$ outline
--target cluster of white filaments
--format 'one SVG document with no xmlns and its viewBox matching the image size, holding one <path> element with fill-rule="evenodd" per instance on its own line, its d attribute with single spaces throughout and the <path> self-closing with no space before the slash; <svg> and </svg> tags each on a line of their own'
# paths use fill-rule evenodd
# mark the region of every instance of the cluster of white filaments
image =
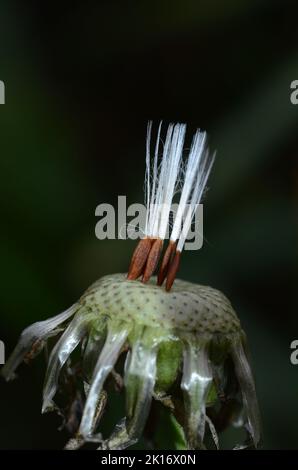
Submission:
<svg viewBox="0 0 298 470">
<path fill-rule="evenodd" d="M 144 232 L 147 237 L 165 239 L 167 233 L 172 202 L 176 191 L 182 186 L 179 203 L 173 227 L 171 233 L 170 240 L 174 242 L 178 241 L 177 248 L 181 253 L 197 206 L 200 203 L 206 183 L 214 161 L 214 155 L 211 156 L 207 145 L 207 133 L 196 130 L 190 150 L 185 162 L 183 158 L 183 153 L 186 130 L 186 124 L 169 124 L 163 150 L 161 162 L 159 165 L 159 154 L 161 123 L 159 127 L 153 162 L 150 154 L 152 126 L 152 122 L 149 122 L 147 132 L 146 159 L 146 177 L 145 182 L 147 214 L 146 224 Z"/>
<path fill-rule="evenodd" d="M 199 130 L 195 132 L 191 146 L 187 156 L 183 155 L 186 130 L 186 124 L 169 124 L 164 144 L 161 151 L 161 131 L 162 123 L 160 123 L 157 134 L 157 138 L 153 156 L 151 154 L 152 122 L 149 122 L 147 130 L 146 153 L 145 197 L 147 209 L 144 236 L 135 250 L 128 274 L 128 279 L 133 280 L 142 275 L 142 281 L 146 283 L 156 269 L 162 250 L 164 241 L 170 228 L 170 218 L 174 196 L 180 192 L 180 197 L 171 232 L 168 246 L 160 267 L 158 281 L 160 286 L 167 277 L 166 290 L 170 290 L 174 281 L 179 265 L 180 255 L 182 251 L 198 206 L 201 201 L 214 160 L 215 155 L 210 153 L 207 144 L 207 138 L 206 133 Z"/>
</svg>

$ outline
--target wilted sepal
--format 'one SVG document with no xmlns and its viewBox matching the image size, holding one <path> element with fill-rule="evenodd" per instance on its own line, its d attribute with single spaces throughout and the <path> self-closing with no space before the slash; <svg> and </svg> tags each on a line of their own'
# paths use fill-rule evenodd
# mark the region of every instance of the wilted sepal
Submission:
<svg viewBox="0 0 298 470">
<path fill-rule="evenodd" d="M 51 353 L 48 364 L 43 392 L 43 398 L 42 413 L 52 410 L 55 406 L 52 399 L 56 393 L 58 385 L 59 374 L 63 366 L 66 362 L 70 355 L 80 342 L 87 332 L 88 326 L 93 319 L 95 314 L 77 315 L 67 328 L 55 346 Z"/>
<path fill-rule="evenodd" d="M 128 353 L 125 366 L 125 376 L 124 380 L 126 391 L 126 418 L 119 423 L 115 431 L 109 439 L 102 444 L 101 449 L 115 449 L 119 450 L 124 449 L 136 443 L 142 434 L 149 412 L 156 378 L 157 362 L 157 349 L 161 338 L 156 338 L 156 333 L 152 335 L 151 329 L 147 327 L 141 327 L 138 338 L 133 342 L 131 351 Z"/>
<path fill-rule="evenodd" d="M 47 339 L 59 333 L 61 330 L 56 328 L 63 323 L 72 316 L 73 316 L 78 308 L 78 304 L 74 304 L 70 308 L 58 315 L 43 321 L 37 322 L 26 328 L 21 335 L 18 343 L 5 365 L 2 369 L 1 374 L 7 381 L 11 380 L 15 378 L 15 374 L 14 372 L 21 362 L 25 359 L 26 355 L 30 354 L 30 358 L 35 357 L 43 348 Z"/>
<path fill-rule="evenodd" d="M 258 447 L 261 437 L 261 422 L 255 386 L 254 380 L 250 365 L 244 348 L 246 347 L 244 335 L 243 338 L 233 341 L 231 347 L 231 355 L 234 363 L 235 371 L 241 391 L 244 410 L 248 421 L 248 429 L 255 447 Z"/>
<path fill-rule="evenodd" d="M 79 435 L 88 440 L 92 439 L 94 430 L 94 424 L 96 420 L 96 414 L 98 402 L 99 402 L 103 385 L 108 375 L 113 368 L 118 358 L 121 349 L 125 342 L 129 332 L 126 325 L 119 325 L 116 327 L 110 327 L 104 346 L 101 352 L 96 365 L 94 371 L 83 414 L 79 430 Z"/>
<path fill-rule="evenodd" d="M 209 391 L 212 384 L 212 374 L 208 356 L 208 341 L 203 339 L 199 341 L 195 338 L 188 338 L 185 343 L 183 366 L 183 374 L 181 387 L 184 392 L 185 414 L 185 423 L 184 428 L 189 449 L 200 449 L 204 448 L 203 441 L 205 432 L 206 412 L 206 403 Z"/>
<path fill-rule="evenodd" d="M 107 318 L 98 317 L 98 319 L 94 319 L 89 328 L 88 335 L 82 345 L 82 350 L 83 360 L 82 367 L 84 371 L 84 374 L 90 384 L 92 378 L 93 372 L 97 362 L 100 352 L 102 349 L 106 338 L 107 330 Z"/>
</svg>

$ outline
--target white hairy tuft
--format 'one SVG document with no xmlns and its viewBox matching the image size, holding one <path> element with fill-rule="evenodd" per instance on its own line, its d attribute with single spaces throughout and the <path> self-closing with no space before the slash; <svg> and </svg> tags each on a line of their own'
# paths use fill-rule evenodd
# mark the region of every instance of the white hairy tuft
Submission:
<svg viewBox="0 0 298 470">
<path fill-rule="evenodd" d="M 160 215 L 160 222 L 159 226 L 158 237 L 163 240 L 166 236 L 172 202 L 173 198 L 179 178 L 181 167 L 181 161 L 186 128 L 186 124 L 176 124 L 174 128 L 167 159 L 166 173 L 163 176 L 164 181 L 163 182 L 163 200 Z"/>
<path fill-rule="evenodd" d="M 194 136 L 187 162 L 186 169 L 183 176 L 183 182 L 180 199 L 171 235 L 171 239 L 174 243 L 179 237 L 181 232 L 182 225 L 182 221 L 186 211 L 186 205 L 190 203 L 190 196 L 196 182 L 198 174 L 200 161 L 205 149 L 207 136 L 205 132 L 201 132 L 197 130 Z"/>
<path fill-rule="evenodd" d="M 184 244 L 191 226 L 193 218 L 197 208 L 198 204 L 200 204 L 207 181 L 214 162 L 215 156 L 215 152 L 211 155 L 208 149 L 204 149 L 199 156 L 199 160 L 200 158 L 196 179 L 192 193 L 190 204 L 187 206 L 182 228 L 177 245 L 177 250 L 181 252 L 184 246 Z"/>
<path fill-rule="evenodd" d="M 150 237 L 164 240 L 168 229 L 172 203 L 174 196 L 177 192 L 181 193 L 178 207 L 171 234 L 171 241 L 178 241 L 178 247 L 182 250 L 196 210 L 197 205 L 200 201 L 214 160 L 214 155 L 210 156 L 207 146 L 207 133 L 197 130 L 193 138 L 192 144 L 187 158 L 183 161 L 182 157 L 186 128 L 186 124 L 169 124 L 161 156 L 160 151 L 162 121 L 159 125 L 153 159 L 150 153 L 152 129 L 152 122 L 150 121 L 147 128 L 146 153 L 145 198 L 147 209 L 144 235 Z"/>
</svg>

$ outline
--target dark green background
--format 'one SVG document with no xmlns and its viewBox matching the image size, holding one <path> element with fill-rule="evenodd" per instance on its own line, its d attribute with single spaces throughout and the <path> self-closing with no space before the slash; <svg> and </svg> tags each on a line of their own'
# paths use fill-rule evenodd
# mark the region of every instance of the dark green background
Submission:
<svg viewBox="0 0 298 470">
<path fill-rule="evenodd" d="M 98 241 L 94 235 L 96 206 L 104 201 L 115 205 L 118 195 L 127 195 L 128 203 L 143 202 L 144 144 L 147 120 L 186 121 L 190 131 L 198 126 L 207 130 L 218 153 L 205 205 L 204 246 L 201 251 L 184 253 L 180 274 L 183 278 L 212 285 L 229 295 L 248 335 L 263 421 L 265 448 L 298 448 L 298 366 L 290 365 L 290 342 L 298 337 L 297 307 L 295 292 L 297 278 L 296 249 L 297 231 L 296 214 L 298 172 L 297 159 L 297 127 L 298 107 L 290 103 L 290 83 L 298 77 L 298 5 L 296 1 L 234 0 L 133 1 L 129 2 L 102 1 L 26 2 L 11 0 L 0 2 L 0 79 L 6 83 L 6 104 L 0 107 L 0 183 L 1 229 L 0 233 L 1 287 L 0 337 L 10 352 L 23 328 L 34 321 L 52 316 L 72 304 L 92 281 L 105 274 L 126 270 L 135 243 L 128 241 Z M 40 416 L 42 385 L 45 367 L 40 357 L 30 368 L 20 368 L 19 380 L 11 384 L 0 383 L 0 448 L 62 448 L 67 436 L 56 429 L 60 421 L 56 416 Z"/>
</svg>

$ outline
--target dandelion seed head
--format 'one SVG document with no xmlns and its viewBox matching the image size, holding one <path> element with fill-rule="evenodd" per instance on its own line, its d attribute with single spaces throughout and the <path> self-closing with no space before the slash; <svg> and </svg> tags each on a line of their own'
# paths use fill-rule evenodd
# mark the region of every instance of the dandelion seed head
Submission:
<svg viewBox="0 0 298 470">
<path fill-rule="evenodd" d="M 185 446 L 189 449 L 205 449 L 207 432 L 212 439 L 216 448 L 221 444 L 217 431 L 232 425 L 245 427 L 250 444 L 257 447 L 261 437 L 259 412 L 254 382 L 247 354 L 246 339 L 237 315 L 230 302 L 221 292 L 211 287 L 176 279 L 181 254 L 196 206 L 201 200 L 214 160 L 206 145 L 206 134 L 197 129 L 186 159 L 182 158 L 186 128 L 185 124 L 169 124 L 164 142 L 161 146 L 161 124 L 159 125 L 153 159 L 150 154 L 152 123 L 148 122 L 146 152 L 145 197 L 147 208 L 145 232 L 133 255 L 128 274 L 112 274 L 103 277 L 90 286 L 77 302 L 67 310 L 45 321 L 37 322 L 24 330 L 16 347 L 2 370 L 2 374 L 6 380 L 14 379 L 17 366 L 34 358 L 47 344 L 49 338 L 58 338 L 49 356 L 44 382 L 42 412 L 58 410 L 68 430 L 76 424 L 67 448 L 77 448 L 90 441 L 103 449 L 125 449 L 140 440 L 150 413 L 152 400 L 158 400 L 170 409 L 185 438 Z M 116 386 L 125 390 L 126 402 L 122 417 L 110 436 L 102 437 L 100 420 L 109 398 L 106 388 L 108 376 L 118 382 Z M 177 190 L 180 194 L 178 209 L 171 228 L 171 238 L 160 268 L 158 277 L 153 276 L 161 254 L 165 236 L 170 224 L 170 207 Z M 70 379 L 75 389 L 66 395 L 70 402 L 62 408 L 56 397 L 63 392 L 63 384 Z M 120 373 L 114 371 L 123 356 L 126 361 Z M 237 404 L 232 412 L 225 407 Z M 76 349 L 80 350 L 80 354 L 73 354 Z M 166 287 L 161 286 L 166 278 Z"/>
</svg>

